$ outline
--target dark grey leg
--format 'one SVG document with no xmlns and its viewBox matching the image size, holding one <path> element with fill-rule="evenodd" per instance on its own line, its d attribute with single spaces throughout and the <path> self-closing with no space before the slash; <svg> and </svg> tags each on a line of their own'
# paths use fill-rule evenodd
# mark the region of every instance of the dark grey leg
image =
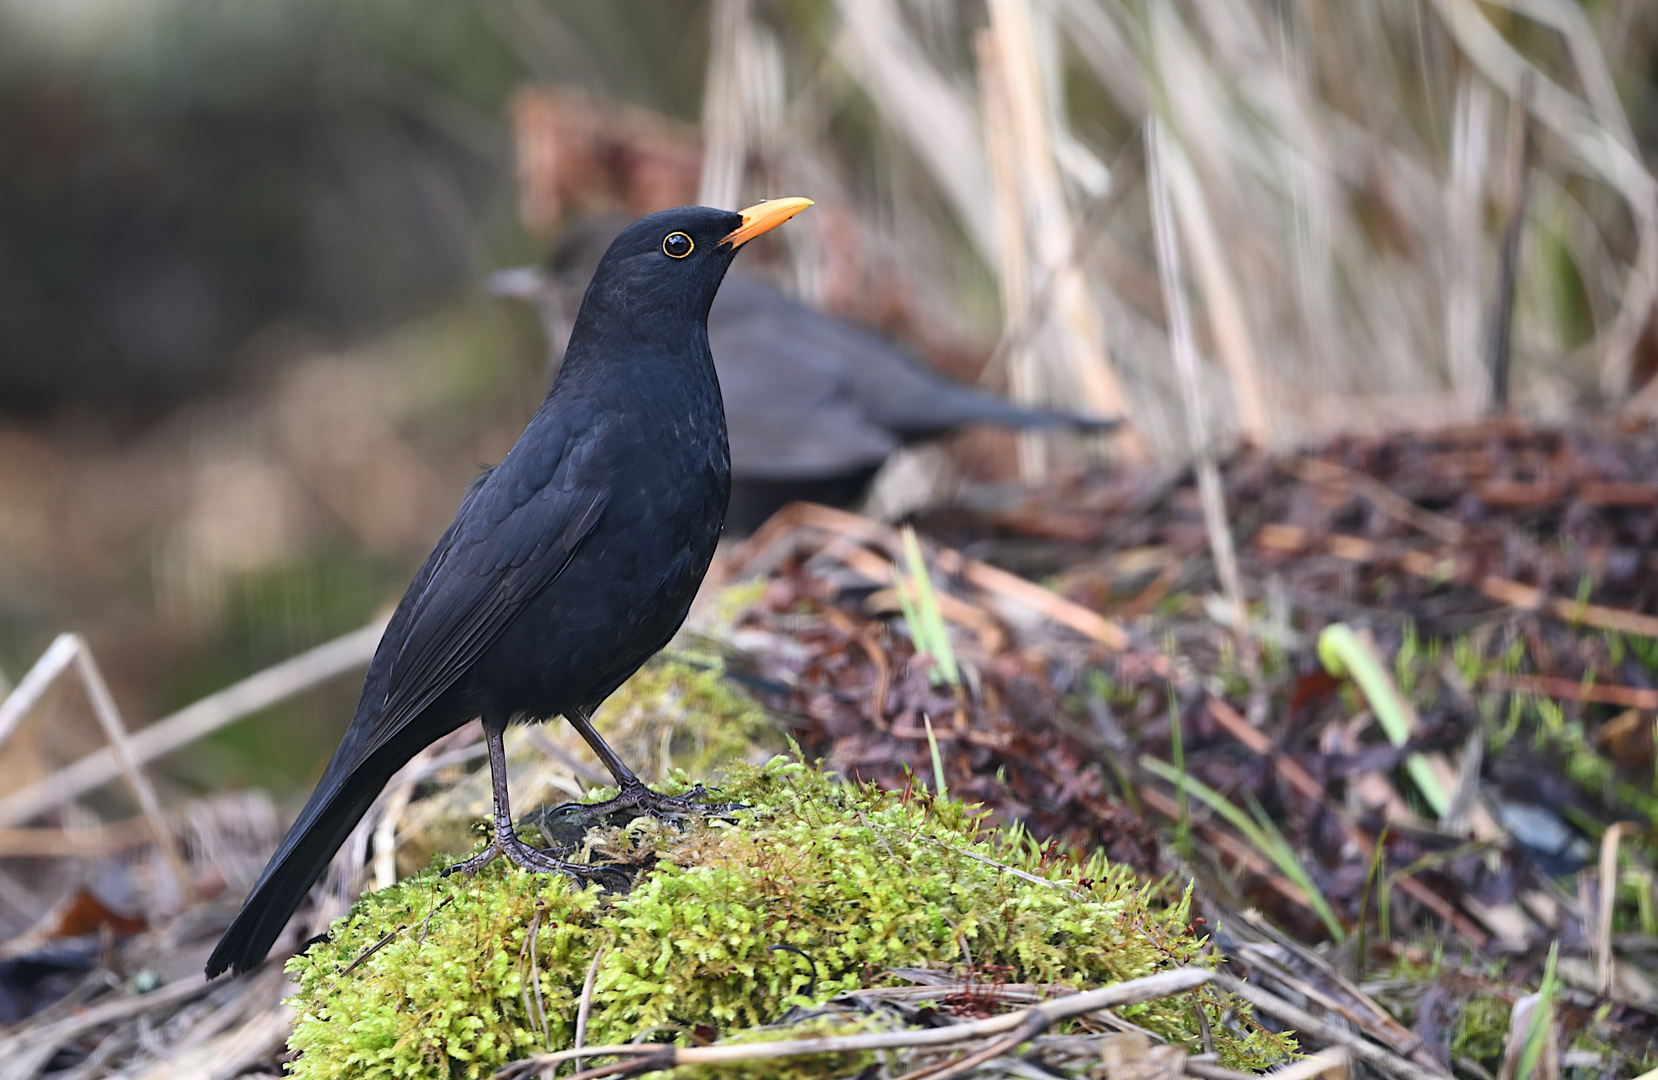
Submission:
<svg viewBox="0 0 1658 1080">
<path fill-rule="evenodd" d="M 523 843 L 516 834 L 510 809 L 503 736 L 505 723 L 493 723 L 486 719 L 484 725 L 491 775 L 493 810 L 493 836 L 490 844 L 483 852 L 444 871 L 443 877 L 458 872 L 472 874 L 503 854 L 521 868 L 535 872 L 558 872 L 570 877 L 580 886 L 597 879 L 619 877 L 625 882 L 626 874 L 610 867 L 597 867 L 561 860 Z"/>
<path fill-rule="evenodd" d="M 565 717 L 584 739 L 616 781 L 619 789 L 623 790 L 642 785 L 638 778 L 600 736 L 592 725 L 590 718 L 591 710 L 586 708 L 574 708 L 565 713 Z"/>
<path fill-rule="evenodd" d="M 740 804 L 717 804 L 701 802 L 706 793 L 700 785 L 680 796 L 667 796 L 655 792 L 645 785 L 602 738 L 591 724 L 589 708 L 574 708 L 565 713 L 565 717 L 592 749 L 616 781 L 620 793 L 615 798 L 596 804 L 568 803 L 543 812 L 543 833 L 551 838 L 557 836 L 562 841 L 570 830 L 566 828 L 548 828 L 547 820 L 565 817 L 571 818 L 573 827 L 580 831 L 602 822 L 620 824 L 641 815 L 676 821 L 691 817 L 721 816 L 743 808 Z"/>
</svg>

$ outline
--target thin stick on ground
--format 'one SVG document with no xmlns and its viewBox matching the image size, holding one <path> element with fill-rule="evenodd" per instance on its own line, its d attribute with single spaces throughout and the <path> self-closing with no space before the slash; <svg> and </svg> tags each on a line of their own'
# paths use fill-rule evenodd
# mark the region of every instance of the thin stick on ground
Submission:
<svg viewBox="0 0 1658 1080">
<path fill-rule="evenodd" d="M 1321 1019 L 1259 987 L 1229 975 L 1216 973 L 1214 981 L 1217 986 L 1249 1002 L 1259 1010 L 1292 1025 L 1299 1033 L 1329 1044 L 1339 1046 L 1385 1073 L 1403 1080 L 1446 1080 L 1448 1074 L 1429 1070 L 1357 1036 L 1336 1025 Z"/>
<path fill-rule="evenodd" d="M 1185 967 L 1057 999 L 1018 1012 L 946 1027 L 772 1042 L 689 1047 L 622 1044 L 556 1052 L 513 1063 L 496 1072 L 494 1080 L 521 1080 L 533 1075 L 549 1075 L 550 1068 L 577 1057 L 620 1056 L 632 1059 L 578 1073 L 572 1080 L 619 1075 L 635 1075 L 687 1065 L 713 1064 L 796 1056 L 949 1045 L 1017 1031 L 1040 1015 L 1044 1026 L 1104 1009 L 1116 1008 L 1192 990 L 1217 978 L 1214 972 L 1198 968 Z"/>
</svg>

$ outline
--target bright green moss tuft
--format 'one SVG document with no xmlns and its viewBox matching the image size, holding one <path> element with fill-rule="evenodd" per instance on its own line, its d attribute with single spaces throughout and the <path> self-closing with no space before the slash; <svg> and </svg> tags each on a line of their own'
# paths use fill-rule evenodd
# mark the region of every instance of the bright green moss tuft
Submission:
<svg viewBox="0 0 1658 1080">
<path fill-rule="evenodd" d="M 604 897 L 595 886 L 577 893 L 565 880 L 526 874 L 499 861 L 475 878 L 442 879 L 432 870 L 364 898 L 324 942 L 289 963 L 298 979 L 295 1075 L 310 1080 L 352 1077 L 484 1077 L 506 1061 L 571 1044 L 582 980 L 600 949 L 587 1044 L 690 1038 L 699 1027 L 723 1038 L 860 987 L 900 982 L 886 973 L 900 966 L 995 972 L 1006 981 L 1095 987 L 1202 960 L 1184 900 L 1166 902 L 1124 868 L 1096 859 L 1084 865 L 990 834 L 967 807 L 854 787 L 780 758 L 760 769 L 740 767 L 720 795 L 751 807 L 734 823 L 699 823 L 682 835 L 645 821 L 599 845 L 654 853 L 658 862 L 627 896 Z M 1258 1068 L 1282 1058 L 1294 1044 L 1245 1024 L 1243 1037 L 1221 1024 L 1220 995 L 1206 990 L 1204 1001 L 1225 1064 Z M 1125 1019 L 1184 1043 L 1196 1043 L 1192 995 L 1122 1009 Z M 352 964 L 390 932 L 390 942 L 351 969 Z"/>
</svg>

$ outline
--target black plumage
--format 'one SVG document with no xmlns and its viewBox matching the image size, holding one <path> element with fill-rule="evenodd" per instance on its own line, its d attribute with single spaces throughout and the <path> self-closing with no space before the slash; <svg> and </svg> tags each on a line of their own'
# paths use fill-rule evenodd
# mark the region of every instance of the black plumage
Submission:
<svg viewBox="0 0 1658 1080">
<path fill-rule="evenodd" d="M 650 793 L 591 729 L 590 713 L 678 630 L 714 553 L 730 493 L 729 455 L 720 392 L 706 337 L 708 310 L 738 246 L 810 204 L 796 199 L 765 202 L 740 214 L 692 206 L 653 214 L 628 227 L 608 248 L 581 303 L 563 365 L 545 400 L 505 459 L 472 483 L 454 520 L 401 599 L 371 663 L 357 711 L 319 784 L 207 963 L 207 975 L 246 970 L 262 960 L 301 900 L 390 777 L 423 747 L 474 717 L 481 717 L 489 747 L 495 798 L 495 840 L 468 870 L 504 853 L 523 866 L 583 876 L 585 869 L 523 845 L 512 833 L 501 736 L 508 722 L 566 716 L 604 761 L 631 806 L 684 805 Z"/>
<path fill-rule="evenodd" d="M 710 342 L 725 401 L 732 460 L 733 492 L 727 530 L 748 533 L 781 505 L 796 498 L 847 506 L 858 500 L 883 462 L 900 446 L 979 423 L 1026 429 L 1109 430 L 1119 422 L 1022 407 L 943 377 L 902 348 L 863 327 L 805 306 L 760 277 L 733 272 L 713 303 L 708 322 Z M 570 332 L 569 311 L 606 244 L 621 226 L 617 219 L 605 215 L 580 222 L 567 233 L 544 267 L 503 271 L 491 277 L 491 292 L 534 302 L 542 317 L 555 364 Z"/>
</svg>

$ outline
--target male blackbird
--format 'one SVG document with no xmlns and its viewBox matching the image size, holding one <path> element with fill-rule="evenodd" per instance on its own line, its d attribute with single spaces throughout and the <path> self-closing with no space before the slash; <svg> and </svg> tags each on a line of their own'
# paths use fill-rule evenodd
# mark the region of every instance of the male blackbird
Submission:
<svg viewBox="0 0 1658 1080">
<path fill-rule="evenodd" d="M 709 337 L 724 399 L 730 439 L 733 487 L 727 531 L 749 533 L 782 505 L 797 498 L 848 506 L 860 497 L 878 468 L 898 446 L 981 422 L 1015 428 L 1110 429 L 1119 423 L 1021 407 L 937 375 L 902 349 L 861 327 L 802 305 L 762 279 L 734 272 L 715 300 L 708 321 Z M 504 270 L 492 276 L 488 288 L 494 295 L 531 301 L 540 310 L 555 362 L 569 333 L 568 311 L 620 222 L 608 215 L 585 220 L 569 230 L 545 266 Z"/>
<path fill-rule="evenodd" d="M 599 737 L 588 720 L 594 709 L 677 631 L 711 560 L 727 506 L 730 478 L 725 420 L 706 330 L 709 307 L 739 246 L 811 205 L 808 199 L 766 201 L 737 213 L 697 206 L 652 213 L 621 232 L 600 261 L 575 321 L 564 364 L 543 403 L 504 460 L 472 483 L 453 521 L 399 603 L 370 665 L 356 713 L 323 777 L 205 966 L 209 977 L 258 965 L 324 867 L 392 775 L 421 749 L 475 716 L 482 719 L 492 773 L 494 836 L 488 850 L 457 868 L 471 871 L 503 853 L 519 866 L 589 878 L 594 871 L 526 846 L 513 834 L 502 737 L 508 722 L 566 717 L 617 780 L 618 804 L 664 815 L 687 813 L 688 803 L 652 793 Z"/>
</svg>

